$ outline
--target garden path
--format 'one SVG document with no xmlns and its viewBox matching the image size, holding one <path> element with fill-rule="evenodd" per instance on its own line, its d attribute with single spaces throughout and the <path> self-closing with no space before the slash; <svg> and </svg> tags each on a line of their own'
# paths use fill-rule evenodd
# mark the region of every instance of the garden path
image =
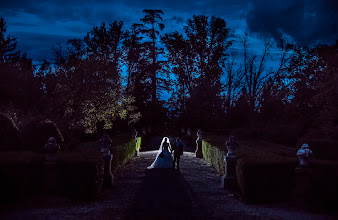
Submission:
<svg viewBox="0 0 338 220">
<path fill-rule="evenodd" d="M 62 198 L 38 198 L 34 201 L 25 202 L 14 207 L 7 207 L 4 218 L 0 219 L 148 219 L 162 217 L 166 219 L 267 219 L 334 219 L 324 214 L 314 214 L 295 208 L 288 204 L 260 205 L 248 205 L 242 201 L 238 194 L 223 189 L 221 185 L 221 179 L 215 171 L 202 159 L 196 158 L 192 152 L 193 147 L 186 146 L 190 152 L 185 152 L 181 160 L 181 170 L 149 170 L 145 168 L 152 163 L 156 155 L 156 151 L 141 152 L 139 156 L 134 158 L 132 162 L 122 168 L 116 178 L 116 182 L 113 188 L 105 192 L 100 200 L 93 202 L 75 202 Z M 154 147 L 161 138 L 154 138 Z"/>
</svg>

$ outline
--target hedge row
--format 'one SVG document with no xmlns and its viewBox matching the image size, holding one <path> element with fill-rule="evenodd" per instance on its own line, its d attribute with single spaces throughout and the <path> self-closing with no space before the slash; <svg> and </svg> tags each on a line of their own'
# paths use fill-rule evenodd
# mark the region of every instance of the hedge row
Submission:
<svg viewBox="0 0 338 220">
<path fill-rule="evenodd" d="M 239 153 L 239 159 L 236 167 L 238 186 L 243 198 L 250 203 L 255 203 L 285 201 L 292 199 L 295 186 L 295 169 L 299 163 L 297 158 L 281 157 L 277 155 L 273 156 L 270 152 L 262 152 L 262 150 L 252 150 L 255 148 L 250 148 L 250 155 L 243 154 L 243 152 Z M 338 205 L 338 163 L 333 161 L 313 160 L 311 164 L 312 169 L 311 188 L 311 192 L 309 204 L 315 208 L 322 208 L 334 210 Z M 202 148 L 204 159 L 210 163 L 220 175 L 224 175 L 224 165 L 223 158 L 226 152 L 211 144 L 203 140 Z"/>
<path fill-rule="evenodd" d="M 277 160 L 273 161 L 271 160 L 267 161 L 268 156 L 264 155 L 264 153 L 269 155 L 272 153 L 255 150 L 251 148 L 246 151 L 250 152 L 250 155 L 244 155 L 242 151 L 239 154 L 239 159 L 236 167 L 238 186 L 243 198 L 248 202 L 252 203 L 276 201 L 289 200 L 292 194 L 292 189 L 294 185 L 294 170 L 298 164 L 298 159 Z M 219 175 L 224 175 L 224 171 L 225 167 L 224 162 L 224 156 L 226 155 L 226 151 L 220 149 L 204 140 L 203 139 L 202 150 L 204 159 L 209 162 Z"/>
<path fill-rule="evenodd" d="M 113 147 L 112 152 L 113 156 L 112 165 L 112 172 L 115 173 L 122 167 L 127 163 L 135 156 L 136 150 L 135 145 L 136 147 L 136 139 L 135 141 L 134 139 L 130 141 L 121 145 L 120 145 Z M 137 140 L 137 146 L 138 150 L 140 150 L 141 144 L 141 137 L 138 137 Z"/>
<path fill-rule="evenodd" d="M 2 189 L 2 199 L 7 200 L 14 200 L 26 195 L 32 195 L 42 193 L 49 193 L 63 195 L 67 196 L 73 199 L 84 199 L 91 200 L 97 198 L 100 194 L 102 186 L 103 170 L 104 167 L 103 160 L 100 158 L 93 160 L 89 160 L 77 154 L 60 154 L 57 159 L 55 165 L 50 165 L 45 161 L 44 156 L 33 152 L 21 151 L 15 152 L 2 152 L 0 157 L 8 157 L 9 159 L 5 160 L 1 160 L 0 167 L 0 174 L 1 178 L 0 185 L 0 189 Z"/>
<path fill-rule="evenodd" d="M 312 191 L 311 200 L 311 205 L 315 208 L 323 208 L 333 210 L 337 212 L 338 202 L 338 171 L 337 173 L 338 167 L 338 162 L 315 160 L 311 163 L 312 169 L 312 180 L 311 185 Z"/>
<path fill-rule="evenodd" d="M 211 164 L 212 167 L 216 170 L 219 175 L 224 175 L 225 171 L 224 157 L 226 153 L 227 152 L 223 151 L 207 142 L 208 141 L 203 140 L 202 143 L 202 151 L 204 159 Z"/>
<path fill-rule="evenodd" d="M 79 199 L 92 200 L 98 198 L 102 190 L 104 163 L 103 159 L 99 153 L 93 153 L 97 146 L 92 146 L 92 151 L 80 152 L 59 152 L 56 159 L 56 165 L 50 167 L 45 161 L 45 157 L 41 154 L 29 151 L 0 152 L 0 177 L 1 175 L 0 187 L 2 194 L 1 200 L 14 200 L 26 195 L 32 195 L 42 193 L 53 193 L 67 196 L 73 199 Z M 128 162 L 134 157 L 136 149 L 135 148 L 136 142 L 134 140 L 113 148 L 113 155 L 112 168 L 114 173 Z M 141 145 L 141 139 L 139 136 L 137 143 L 138 150 Z M 51 188 L 55 188 L 53 192 L 47 191 Z"/>
<path fill-rule="evenodd" d="M 241 193 L 245 200 L 250 203 L 270 202 L 277 201 L 285 201 L 290 199 L 292 195 L 295 179 L 294 170 L 298 164 L 298 160 L 288 161 L 260 161 L 252 161 L 243 159 L 239 159 L 236 167 L 238 186 Z"/>
</svg>

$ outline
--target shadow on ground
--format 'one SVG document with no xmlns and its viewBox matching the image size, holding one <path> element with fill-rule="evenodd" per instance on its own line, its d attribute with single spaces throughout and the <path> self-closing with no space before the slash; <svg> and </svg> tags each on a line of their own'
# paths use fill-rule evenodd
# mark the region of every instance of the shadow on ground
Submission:
<svg viewBox="0 0 338 220">
<path fill-rule="evenodd" d="M 202 208 L 198 206 L 194 198 L 192 190 L 189 184 L 180 172 L 180 171 L 172 169 L 148 169 L 141 186 L 135 197 L 135 198 L 127 213 L 129 213 L 126 219 L 175 219 L 179 218 L 204 219 L 205 214 Z"/>
</svg>

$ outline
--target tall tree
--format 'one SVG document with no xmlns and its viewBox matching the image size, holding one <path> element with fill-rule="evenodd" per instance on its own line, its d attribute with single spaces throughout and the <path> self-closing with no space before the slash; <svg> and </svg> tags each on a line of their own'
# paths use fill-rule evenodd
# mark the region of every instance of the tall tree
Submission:
<svg viewBox="0 0 338 220">
<path fill-rule="evenodd" d="M 174 84 L 175 88 L 173 96 L 175 104 L 172 107 L 173 110 L 176 109 L 177 113 L 181 114 L 187 109 L 186 103 L 190 96 L 195 86 L 198 77 L 196 73 L 197 69 L 194 63 L 194 54 L 191 47 L 190 40 L 184 39 L 183 35 L 178 33 L 179 32 L 175 32 L 170 34 L 166 34 L 161 40 L 165 45 L 167 50 L 167 56 L 168 62 L 166 66 L 167 71 L 169 71 L 174 75 L 177 80 L 174 81 L 175 85 Z"/>
<path fill-rule="evenodd" d="M 284 78 L 285 78 L 286 68 L 288 65 L 293 52 L 290 42 L 285 39 L 280 39 L 277 43 L 277 45 L 273 44 L 276 42 L 271 38 L 266 38 L 264 41 L 264 46 L 261 53 L 254 53 L 250 52 L 250 44 L 249 35 L 246 33 L 245 35 L 240 37 L 240 42 L 243 47 L 243 85 L 246 89 L 248 97 L 248 101 L 252 111 L 259 109 L 259 105 L 260 97 L 264 88 L 267 89 L 266 86 L 274 86 L 270 83 L 266 83 L 272 79 L 279 83 L 285 83 L 285 81 L 279 81 Z M 271 60 L 272 56 L 271 53 L 273 49 L 273 59 L 279 59 L 279 65 L 275 68 L 267 68 L 267 63 Z M 278 58 L 278 54 L 281 56 Z"/>
<path fill-rule="evenodd" d="M 338 89 L 337 63 L 336 61 L 338 57 L 338 42 L 332 45 L 318 45 L 312 49 L 304 48 L 297 48 L 296 52 L 292 59 L 289 70 L 290 72 L 289 79 L 293 97 L 292 103 L 298 113 L 299 111 L 305 119 L 311 123 L 315 123 L 324 137 L 338 138 L 338 104 L 337 99 Z"/>
<path fill-rule="evenodd" d="M 261 56 L 260 57 L 256 54 L 250 56 L 248 55 L 249 41 L 248 36 L 246 33 L 241 40 L 243 46 L 244 52 L 244 78 L 245 86 L 247 90 L 249 98 L 249 104 L 253 110 L 257 107 L 256 103 L 258 99 L 259 93 L 263 87 L 264 80 L 269 77 L 270 73 L 265 72 L 266 70 L 266 63 L 267 59 L 270 54 L 271 46 L 272 48 L 273 43 L 272 39 L 265 40 L 264 44 L 264 48 Z"/>
<path fill-rule="evenodd" d="M 226 112 L 230 114 L 236 96 L 241 92 L 239 91 L 243 77 L 242 68 L 244 66 L 236 62 L 237 57 L 237 53 L 234 51 L 230 51 L 229 57 L 228 58 L 225 63 L 224 70 L 226 80 L 224 85 L 223 87 L 226 93 L 225 98 L 225 104 Z"/>
<path fill-rule="evenodd" d="M 116 21 L 106 26 L 103 22 L 100 27 L 95 27 L 82 39 L 73 39 L 68 41 L 66 54 L 61 50 L 56 50 L 56 74 L 58 82 L 51 94 L 57 94 L 57 99 L 62 116 L 69 119 L 70 127 L 83 127 L 89 132 L 95 131 L 97 123 L 104 121 L 106 128 L 112 128 L 114 121 L 118 118 L 126 119 L 125 122 L 134 122 L 139 118 L 139 114 L 135 113 L 135 109 L 133 105 L 134 99 L 122 93 L 121 84 L 121 66 L 123 62 L 123 42 L 125 38 L 125 34 L 122 28 L 124 23 Z"/>
<path fill-rule="evenodd" d="M 156 47 L 157 37 L 158 37 L 160 33 L 158 32 L 163 30 L 165 26 L 161 21 L 163 21 L 162 16 L 160 16 L 164 14 L 162 10 L 146 9 L 142 12 L 146 14 L 145 15 L 141 20 L 141 21 L 143 25 L 141 29 L 140 28 L 141 33 L 148 37 L 150 40 L 150 42 L 144 42 L 144 45 L 149 49 L 152 62 L 152 64 L 150 70 L 152 87 L 151 85 L 152 91 L 152 103 L 156 105 L 157 99 L 157 73 L 160 68 L 160 66 L 157 60 L 158 55 L 161 51 L 162 50 Z"/>
<path fill-rule="evenodd" d="M 15 38 L 10 35 L 5 36 L 7 28 L 6 22 L 5 21 L 3 17 L 0 17 L 0 63 L 11 62 L 16 61 L 20 58 L 19 57 L 20 52 L 18 51 L 15 52 L 17 44 L 17 42 L 16 38 Z"/>
<path fill-rule="evenodd" d="M 31 59 L 27 58 L 27 54 L 25 53 L 21 55 L 19 51 L 16 51 L 17 42 L 15 38 L 10 35 L 6 35 L 7 26 L 5 21 L 3 17 L 0 18 L 0 95 L 0 103 L 6 105 L 12 102 L 16 107 L 23 108 L 26 110 L 34 108 L 37 100 L 39 100 L 39 88 L 37 84 L 34 80 L 34 67 Z"/>
<path fill-rule="evenodd" d="M 194 15 L 192 19 L 189 19 L 186 26 L 184 27 L 186 38 L 176 32 L 170 34 L 166 34 L 162 39 L 168 50 L 167 56 L 172 67 L 171 71 L 177 76 L 179 84 L 182 88 L 180 92 L 184 92 L 183 98 L 189 97 L 189 107 L 191 111 L 195 112 L 196 117 L 202 114 L 208 117 L 215 117 L 216 113 L 220 111 L 222 101 L 220 100 L 222 87 L 220 78 L 223 73 L 223 69 L 224 63 L 227 57 L 226 50 L 232 43 L 228 40 L 228 29 L 224 20 L 220 18 L 203 16 L 204 15 Z M 209 111 L 202 113 L 197 109 L 204 109 Z"/>
</svg>

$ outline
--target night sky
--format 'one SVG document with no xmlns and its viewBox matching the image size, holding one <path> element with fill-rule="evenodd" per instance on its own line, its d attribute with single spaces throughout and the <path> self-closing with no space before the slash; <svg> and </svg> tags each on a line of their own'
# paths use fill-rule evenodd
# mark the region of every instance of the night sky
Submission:
<svg viewBox="0 0 338 220">
<path fill-rule="evenodd" d="M 133 23 L 138 22 L 143 16 L 142 9 L 161 9 L 164 13 L 164 22 L 166 26 L 162 34 L 177 30 L 182 33 L 186 20 L 197 14 L 224 18 L 231 30 L 230 38 L 234 38 L 246 32 L 254 34 L 251 40 L 255 50 L 259 51 L 263 44 L 262 37 L 271 36 L 277 38 L 283 35 L 291 37 L 298 45 L 309 46 L 320 43 L 331 43 L 338 39 L 338 1 L 334 0 L 283 0 L 279 1 L 249 0 L 172 0 L 168 1 L 156 0 L 149 0 L 145 1 L 135 0 L 124 1 L 106 0 L 87 1 L 81 0 L 12 0 L 6 1 L 2 0 L 0 7 L 0 16 L 4 17 L 8 27 L 7 32 L 18 39 L 18 49 L 23 52 L 27 52 L 29 57 L 37 61 L 51 58 L 51 48 L 58 43 L 63 43 L 72 38 L 83 38 L 94 26 L 98 26 L 103 22 L 109 23 L 115 20 L 125 22 L 124 28 L 129 29 Z M 241 49 L 234 44 L 232 49 Z"/>
</svg>

